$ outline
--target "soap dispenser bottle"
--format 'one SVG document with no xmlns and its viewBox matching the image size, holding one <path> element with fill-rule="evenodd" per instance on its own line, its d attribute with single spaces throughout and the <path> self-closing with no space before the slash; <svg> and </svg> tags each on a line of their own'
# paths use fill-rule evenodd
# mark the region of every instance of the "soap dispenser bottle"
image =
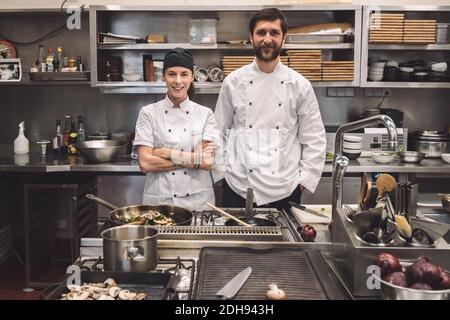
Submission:
<svg viewBox="0 0 450 320">
<path fill-rule="evenodd" d="M 17 154 L 28 154 L 29 152 L 29 140 L 25 137 L 24 133 L 25 127 L 25 123 L 23 120 L 19 125 L 19 132 L 17 137 L 14 141 L 14 153 Z"/>
</svg>

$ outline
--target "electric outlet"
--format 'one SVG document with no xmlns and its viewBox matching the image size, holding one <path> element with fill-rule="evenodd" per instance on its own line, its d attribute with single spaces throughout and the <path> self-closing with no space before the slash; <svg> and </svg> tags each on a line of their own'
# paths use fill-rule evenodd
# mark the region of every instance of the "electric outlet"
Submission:
<svg viewBox="0 0 450 320">
<path fill-rule="evenodd" d="M 383 89 L 383 96 L 390 97 L 391 95 L 391 90 L 389 89 Z"/>
</svg>

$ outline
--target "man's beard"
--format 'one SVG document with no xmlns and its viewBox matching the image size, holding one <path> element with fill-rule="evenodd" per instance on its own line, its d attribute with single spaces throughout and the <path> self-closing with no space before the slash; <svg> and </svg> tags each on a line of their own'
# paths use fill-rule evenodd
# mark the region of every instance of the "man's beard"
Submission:
<svg viewBox="0 0 450 320">
<path fill-rule="evenodd" d="M 273 44 L 269 45 L 263 45 L 257 46 L 253 43 L 253 47 L 256 57 L 260 60 L 266 62 L 270 62 L 275 60 L 276 59 L 277 59 L 280 54 L 282 48 L 281 46 L 277 47 Z M 268 57 L 264 56 L 262 50 L 266 48 L 273 48 L 272 54 Z"/>
</svg>

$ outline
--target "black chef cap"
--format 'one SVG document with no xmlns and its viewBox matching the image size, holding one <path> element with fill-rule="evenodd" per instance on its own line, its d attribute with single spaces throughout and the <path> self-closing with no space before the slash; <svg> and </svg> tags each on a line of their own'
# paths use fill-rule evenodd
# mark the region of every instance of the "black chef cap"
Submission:
<svg viewBox="0 0 450 320">
<path fill-rule="evenodd" d="M 184 67 L 189 69 L 193 72 L 194 71 L 194 67 L 193 58 L 191 52 L 185 49 L 181 48 L 175 48 L 175 49 L 168 51 L 164 58 L 163 71 L 164 73 L 166 69 L 167 69 L 171 67 Z"/>
</svg>

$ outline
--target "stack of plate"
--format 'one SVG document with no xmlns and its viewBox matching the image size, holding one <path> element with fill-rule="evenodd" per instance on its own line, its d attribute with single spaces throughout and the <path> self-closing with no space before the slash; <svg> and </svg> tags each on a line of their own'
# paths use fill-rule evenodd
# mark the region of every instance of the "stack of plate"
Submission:
<svg viewBox="0 0 450 320">
<path fill-rule="evenodd" d="M 403 35 L 404 13 L 371 13 L 369 20 L 369 43 L 401 43 L 403 40 Z"/>
<path fill-rule="evenodd" d="M 345 156 L 350 160 L 355 160 L 359 158 L 361 154 L 362 150 L 362 137 L 358 136 L 345 134 L 344 136 L 343 147 L 343 155 Z"/>
<path fill-rule="evenodd" d="M 435 43 L 436 37 L 436 20 L 404 20 L 404 24 L 403 43 L 415 43 L 422 44 Z"/>
<path fill-rule="evenodd" d="M 322 50 L 288 50 L 289 63 L 289 67 L 296 71 L 306 78 L 311 81 L 322 81 L 322 72 L 321 68 L 322 58 Z"/>
<path fill-rule="evenodd" d="M 223 56 L 222 59 L 222 64 L 224 75 L 225 76 L 226 76 L 231 73 L 231 72 L 244 66 L 252 63 L 255 57 L 253 55 L 251 56 Z M 284 56 L 280 56 L 281 62 L 286 65 L 288 65 L 288 57 Z"/>
<path fill-rule="evenodd" d="M 12 238 L 12 234 L 10 226 L 5 226 L 0 228 L 0 266 L 4 264 L 8 259 L 11 255 L 13 251 Z"/>
<path fill-rule="evenodd" d="M 322 81 L 354 81 L 354 61 L 322 61 Z"/>
</svg>

